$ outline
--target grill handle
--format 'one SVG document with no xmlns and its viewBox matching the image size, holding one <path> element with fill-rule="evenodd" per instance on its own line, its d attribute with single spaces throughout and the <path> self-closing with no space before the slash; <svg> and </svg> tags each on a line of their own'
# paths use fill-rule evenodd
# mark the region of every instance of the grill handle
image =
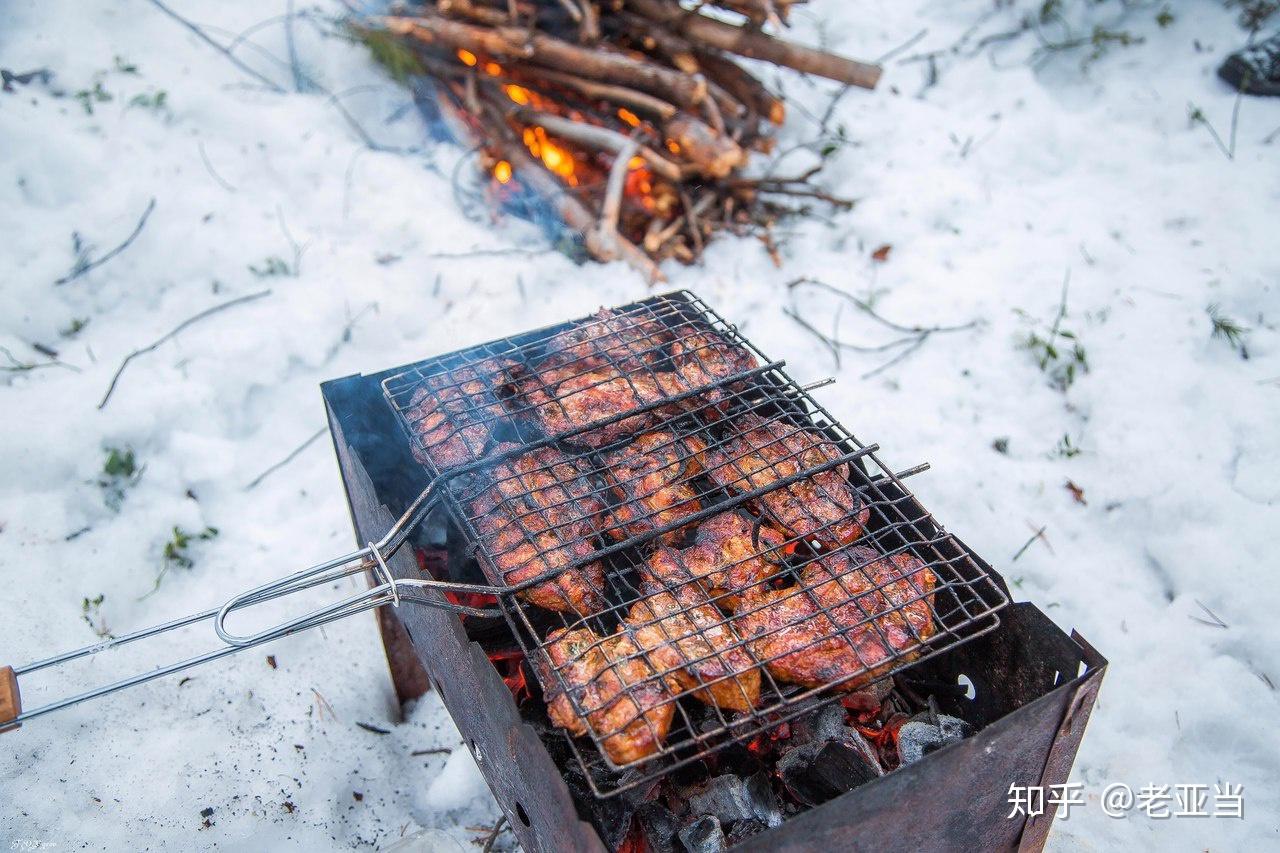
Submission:
<svg viewBox="0 0 1280 853">
<path fill-rule="evenodd" d="M 501 616 L 501 609 L 470 607 L 419 594 L 423 590 L 498 593 L 498 588 L 431 580 L 393 578 L 386 561 L 405 542 L 411 530 L 436 504 L 430 485 L 381 540 L 349 554 L 335 558 L 239 594 L 222 606 L 121 635 L 21 666 L 0 666 L 0 732 L 13 730 L 32 719 L 230 655 L 295 633 L 388 604 L 397 606 L 402 602 L 421 604 L 476 617 Z M 209 620 L 223 644 L 205 653 L 164 665 L 25 710 L 21 706 L 19 677 Z M 257 633 L 242 636 L 228 632 L 225 623 L 231 613 L 363 572 L 372 572 L 382 581 L 369 589 Z"/>
</svg>

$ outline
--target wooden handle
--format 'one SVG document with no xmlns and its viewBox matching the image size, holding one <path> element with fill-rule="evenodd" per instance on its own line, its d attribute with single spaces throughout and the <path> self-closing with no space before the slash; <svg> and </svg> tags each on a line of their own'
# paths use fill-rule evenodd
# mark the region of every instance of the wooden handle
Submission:
<svg viewBox="0 0 1280 853">
<path fill-rule="evenodd" d="M 16 718 L 21 712 L 21 701 L 17 678 L 11 666 L 0 667 L 0 732 L 8 731 L 20 727 L 20 724 L 5 725 Z"/>
</svg>

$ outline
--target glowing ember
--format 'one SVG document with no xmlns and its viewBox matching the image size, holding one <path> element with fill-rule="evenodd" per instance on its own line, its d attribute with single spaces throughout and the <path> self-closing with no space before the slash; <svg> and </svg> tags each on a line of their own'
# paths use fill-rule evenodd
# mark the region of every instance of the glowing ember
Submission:
<svg viewBox="0 0 1280 853">
<path fill-rule="evenodd" d="M 476 55 L 464 49 L 460 49 L 456 52 L 458 57 L 466 66 L 475 66 L 478 61 Z"/>
<path fill-rule="evenodd" d="M 510 100 L 519 105 L 528 105 L 530 102 L 530 92 L 526 89 L 520 86 L 513 84 L 508 84 L 503 87 Z"/>
<path fill-rule="evenodd" d="M 674 155 L 679 155 L 681 150 L 679 144 L 675 140 L 669 139 L 665 141 L 667 149 Z"/>
<path fill-rule="evenodd" d="M 526 679 L 523 664 L 525 657 L 524 653 L 517 649 L 489 653 L 488 657 L 510 691 L 518 705 L 531 698 L 532 694 Z"/>
<path fill-rule="evenodd" d="M 617 112 L 618 117 L 627 124 L 633 127 L 639 126 L 641 120 L 636 114 L 625 108 L 619 108 Z"/>
<path fill-rule="evenodd" d="M 575 172 L 575 161 L 572 152 L 549 138 L 544 129 L 537 126 L 525 128 L 522 138 L 530 153 L 539 158 L 548 169 L 572 186 L 578 186 L 578 181 Z"/>
<path fill-rule="evenodd" d="M 510 163 L 504 160 L 502 160 L 495 164 L 493 171 L 494 176 L 500 184 L 506 185 L 512 177 L 512 169 Z"/>
<path fill-rule="evenodd" d="M 501 75 L 502 71 L 501 66 L 493 62 L 486 62 L 484 66 L 484 71 L 490 76 L 496 77 Z"/>
</svg>

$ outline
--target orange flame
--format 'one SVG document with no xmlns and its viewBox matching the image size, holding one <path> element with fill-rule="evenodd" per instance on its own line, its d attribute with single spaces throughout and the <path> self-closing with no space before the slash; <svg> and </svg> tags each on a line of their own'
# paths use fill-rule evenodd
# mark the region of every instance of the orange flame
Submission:
<svg viewBox="0 0 1280 853">
<path fill-rule="evenodd" d="M 549 138 L 544 129 L 538 126 L 525 128 L 522 137 L 524 144 L 532 154 L 540 159 L 549 170 L 563 179 L 571 186 L 577 186 L 578 182 L 575 172 L 575 161 L 571 151 Z"/>
<path fill-rule="evenodd" d="M 496 77 L 501 75 L 502 69 L 500 65 L 491 61 L 484 64 L 484 71 L 490 76 Z"/>
<path fill-rule="evenodd" d="M 526 89 L 520 86 L 513 84 L 506 84 L 503 88 L 510 100 L 519 105 L 526 105 L 530 103 L 530 92 Z"/>
<path fill-rule="evenodd" d="M 512 168 L 509 162 L 502 160 L 495 164 L 493 171 L 494 176 L 500 184 L 506 185 L 511 180 L 512 174 Z"/>
<path fill-rule="evenodd" d="M 620 119 L 632 127 L 636 127 L 639 126 L 641 120 L 636 114 L 625 108 L 619 108 L 617 114 Z"/>
<path fill-rule="evenodd" d="M 478 61 L 476 55 L 464 49 L 457 49 L 457 57 L 467 66 L 475 66 Z"/>
</svg>

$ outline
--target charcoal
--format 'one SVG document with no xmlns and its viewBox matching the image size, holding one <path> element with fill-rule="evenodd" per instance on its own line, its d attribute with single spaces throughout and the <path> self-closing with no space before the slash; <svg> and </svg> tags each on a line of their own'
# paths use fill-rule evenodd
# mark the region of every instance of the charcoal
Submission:
<svg viewBox="0 0 1280 853">
<path fill-rule="evenodd" d="M 689 810 L 696 815 L 710 815 L 716 817 L 723 826 L 742 820 L 758 820 L 771 827 L 779 825 L 782 821 L 779 802 L 771 787 L 767 774 L 761 773 L 745 779 L 733 774 L 717 776 L 688 794 L 687 798 Z"/>
<path fill-rule="evenodd" d="M 727 844 L 732 847 L 768 829 L 768 825 L 760 821 L 752 819 L 734 822 L 727 835 Z"/>
<path fill-rule="evenodd" d="M 676 853 L 680 849 L 677 845 L 678 820 L 672 812 L 660 804 L 652 802 L 642 805 L 637 811 L 637 817 L 641 823 L 649 850 L 655 853 Z"/>
<path fill-rule="evenodd" d="M 845 710 L 839 703 L 826 705 L 811 713 L 802 716 L 792 721 L 789 743 L 797 746 L 815 742 L 819 743 L 841 738 L 847 727 Z"/>
<path fill-rule="evenodd" d="M 811 743 L 790 751 L 779 760 L 777 767 L 779 775 L 786 790 L 799 801 L 810 806 L 821 804 L 880 776 L 884 772 L 870 747 L 856 730 L 846 729 L 840 739 Z"/>
<path fill-rule="evenodd" d="M 972 727 L 961 719 L 944 714 L 934 714 L 928 713 L 918 715 L 903 725 L 898 731 L 898 751 L 901 762 L 904 766 L 919 760 L 930 753 L 951 743 L 957 742 L 972 734 Z"/>
<path fill-rule="evenodd" d="M 718 819 L 710 815 L 705 815 L 693 821 L 680 830 L 679 837 L 685 848 L 690 853 L 718 853 L 727 849 L 727 840 Z"/>
</svg>

